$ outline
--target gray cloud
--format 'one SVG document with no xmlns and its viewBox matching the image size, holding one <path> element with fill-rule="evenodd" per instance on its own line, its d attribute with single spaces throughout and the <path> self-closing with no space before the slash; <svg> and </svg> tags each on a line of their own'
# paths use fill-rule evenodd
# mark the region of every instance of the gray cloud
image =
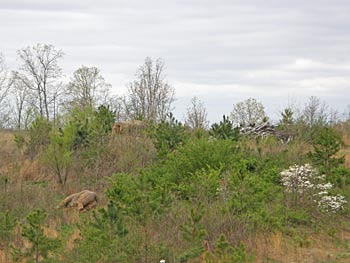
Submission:
<svg viewBox="0 0 350 263">
<path fill-rule="evenodd" d="M 68 76 L 81 64 L 98 66 L 106 78 L 118 93 L 125 91 L 125 84 L 132 80 L 135 72 L 146 56 L 161 57 L 166 61 L 168 81 L 175 86 L 179 98 L 177 102 L 178 114 L 185 109 L 192 96 L 197 95 L 207 104 L 211 120 L 219 120 L 223 114 L 228 114 L 235 102 L 250 97 L 255 97 L 266 103 L 269 113 L 273 113 L 277 107 L 276 102 L 281 100 L 286 106 L 289 96 L 302 100 L 312 95 L 319 96 L 339 108 L 345 108 L 350 98 L 350 54 L 349 50 L 350 36 L 350 2 L 346 0 L 325 1 L 327 0 L 293 1 L 285 0 L 249 1 L 227 0 L 215 1 L 211 0 L 147 1 L 109 1 L 105 0 L 99 1 L 45 1 L 3 0 L 0 4 L 0 35 L 5 39 L 0 44 L 0 51 L 4 53 L 10 66 L 16 67 L 15 54 L 17 49 L 38 43 L 50 43 L 63 50 L 67 54 L 61 64 Z"/>
</svg>

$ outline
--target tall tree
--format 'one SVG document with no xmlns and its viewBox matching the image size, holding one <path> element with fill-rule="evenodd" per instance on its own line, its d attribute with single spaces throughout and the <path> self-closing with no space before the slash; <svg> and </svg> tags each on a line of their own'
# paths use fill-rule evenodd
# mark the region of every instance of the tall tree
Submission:
<svg viewBox="0 0 350 263">
<path fill-rule="evenodd" d="M 9 91 L 11 84 L 9 80 L 8 75 L 7 68 L 6 68 L 3 55 L 0 52 L 0 127 L 4 126 L 8 119 L 8 109 L 9 105 L 7 100 L 6 99 L 8 96 Z"/>
<path fill-rule="evenodd" d="M 111 85 L 106 83 L 98 68 L 82 66 L 74 72 L 71 80 L 68 85 L 67 90 L 71 98 L 73 104 L 83 107 L 87 107 L 96 108 L 101 105 L 106 103 L 109 93 Z"/>
<path fill-rule="evenodd" d="M 154 62 L 151 58 L 147 57 L 144 64 L 139 69 L 136 74 L 136 79 L 128 85 L 127 106 L 127 111 L 129 116 L 135 119 L 141 119 L 158 121 L 164 120 L 169 112 L 171 111 L 171 107 L 174 100 L 174 88 L 167 83 L 164 78 L 164 73 L 165 65 L 162 59 L 158 59 Z"/>
<path fill-rule="evenodd" d="M 24 48 L 17 52 L 19 59 L 22 63 L 20 71 L 14 73 L 16 78 L 23 82 L 26 87 L 33 93 L 35 98 L 34 105 L 40 116 L 44 117 L 48 120 L 55 116 L 55 104 L 57 100 L 58 94 L 59 79 L 62 74 L 61 69 L 58 64 L 58 62 L 63 56 L 63 52 L 60 50 L 56 50 L 53 45 L 37 44 L 36 46 Z"/>
<path fill-rule="evenodd" d="M 191 105 L 187 109 L 185 120 L 185 124 L 191 128 L 194 129 L 204 129 L 208 128 L 209 121 L 207 119 L 207 112 L 203 102 L 199 100 L 199 98 L 195 96 L 191 100 Z"/>
<path fill-rule="evenodd" d="M 11 106 L 12 124 L 17 130 L 25 129 L 29 128 L 29 124 L 34 120 L 33 108 L 30 106 L 33 105 L 32 100 L 33 99 L 30 95 L 30 91 L 26 85 L 19 79 L 12 75 L 12 84 L 11 93 L 14 99 L 14 103 Z"/>
<path fill-rule="evenodd" d="M 328 107 L 326 103 L 325 102 L 321 102 L 320 99 L 314 96 L 311 96 L 308 101 L 305 105 L 302 116 L 307 125 L 311 127 L 315 125 L 324 125 L 327 123 L 328 119 Z"/>
<path fill-rule="evenodd" d="M 233 110 L 231 113 L 231 120 L 232 120 L 234 124 L 239 125 L 242 127 L 246 127 L 250 125 L 255 125 L 260 124 L 268 119 L 265 113 L 264 107 L 262 103 L 253 98 L 250 98 L 244 101 L 240 102 L 239 102 L 233 105 Z"/>
</svg>

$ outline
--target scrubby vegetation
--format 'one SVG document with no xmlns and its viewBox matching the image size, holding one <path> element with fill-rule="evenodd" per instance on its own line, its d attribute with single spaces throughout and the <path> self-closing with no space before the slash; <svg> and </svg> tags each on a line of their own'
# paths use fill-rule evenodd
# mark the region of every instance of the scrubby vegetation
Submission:
<svg viewBox="0 0 350 263">
<path fill-rule="evenodd" d="M 83 67 L 77 71 L 68 86 L 71 94 L 61 105 L 64 110 L 59 111 L 43 98 L 20 114 L 15 126 L 8 124 L 0 133 L 0 262 L 53 262 L 57 263 L 96 262 L 154 263 L 163 259 L 167 262 L 197 263 L 266 262 L 349 262 L 350 258 L 350 165 L 349 160 L 350 120 L 330 119 L 315 97 L 302 110 L 287 108 L 283 111 L 277 127 L 261 130 L 268 119 L 262 104 L 254 99 L 249 99 L 235 105 L 231 115 L 224 115 L 223 120 L 209 127 L 204 106 L 196 97 L 188 109 L 185 126 L 170 113 L 174 90 L 160 77 L 164 64 L 158 59 L 155 66 L 149 57 L 137 75 L 137 81 L 131 83 L 128 96 L 114 104 L 107 96 L 109 87 L 96 68 Z M 98 194 L 98 208 L 80 213 L 76 208 L 57 208 L 65 196 L 86 189 L 94 191 Z M 26 80 L 27 71 L 14 73 L 15 84 Z M 34 51 L 52 52 L 53 46 L 39 46 Z M 57 77 L 60 70 L 56 68 L 48 77 Z M 34 91 L 43 96 L 41 83 Z M 80 84 L 81 76 L 90 81 Z M 21 54 L 30 53 L 32 49 L 24 49 Z M 124 119 L 137 121 L 125 123 Z M 118 129 L 112 129 L 118 121 Z"/>
<path fill-rule="evenodd" d="M 63 119 L 59 126 L 40 118 L 34 121 L 26 132 L 1 132 L 2 155 L 1 164 L 1 205 L 0 218 L 1 254 L 3 262 L 14 262 L 26 259 L 30 262 L 158 262 L 163 258 L 168 262 L 279 262 L 300 261 L 309 256 L 310 261 L 329 262 L 346 262 L 349 258 L 349 185 L 350 171 L 347 157 L 350 126 L 346 121 L 333 126 L 325 125 L 316 130 L 310 143 L 304 134 L 297 134 L 289 144 L 284 144 L 272 136 L 264 138 L 241 136 L 226 118 L 218 124 L 213 124 L 210 131 L 199 132 L 185 127 L 172 116 L 158 124 L 150 123 L 141 132 L 112 133 L 113 117 L 105 107 L 97 110 L 74 110 Z M 100 201 L 97 209 L 83 213 L 73 209 L 64 210 L 55 208 L 65 195 L 87 188 L 98 192 Z"/>
</svg>

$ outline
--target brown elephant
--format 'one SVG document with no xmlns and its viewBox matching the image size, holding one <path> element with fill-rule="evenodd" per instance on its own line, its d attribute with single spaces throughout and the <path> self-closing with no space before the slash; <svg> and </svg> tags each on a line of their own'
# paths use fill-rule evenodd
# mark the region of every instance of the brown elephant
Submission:
<svg viewBox="0 0 350 263">
<path fill-rule="evenodd" d="M 97 195 L 95 192 L 87 190 L 83 190 L 83 191 L 76 193 L 70 195 L 65 198 L 58 207 L 63 208 L 74 207 L 78 207 L 79 212 L 80 211 L 86 211 L 95 208 L 97 204 L 98 200 Z"/>
<path fill-rule="evenodd" d="M 129 120 L 131 121 L 118 122 L 114 124 L 113 128 L 113 132 L 119 134 L 127 134 L 136 133 L 143 129 L 145 127 L 145 123 L 143 121 L 137 120 Z"/>
</svg>

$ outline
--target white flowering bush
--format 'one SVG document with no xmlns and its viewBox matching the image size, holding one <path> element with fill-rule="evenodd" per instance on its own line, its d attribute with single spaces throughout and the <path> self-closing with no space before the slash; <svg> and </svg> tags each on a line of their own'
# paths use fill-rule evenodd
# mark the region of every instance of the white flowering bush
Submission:
<svg viewBox="0 0 350 263">
<path fill-rule="evenodd" d="M 281 177 L 281 182 L 285 193 L 287 204 L 290 204 L 294 206 L 300 205 L 304 205 L 309 203 L 316 204 L 319 209 L 324 212 L 330 212 L 335 213 L 343 209 L 345 204 L 347 203 L 344 196 L 340 195 L 332 195 L 328 192 L 334 187 L 331 183 L 325 181 L 325 175 L 319 175 L 316 169 L 309 164 L 303 165 L 294 165 L 285 170 L 280 173 Z"/>
<path fill-rule="evenodd" d="M 317 172 L 316 171 L 311 165 L 307 164 L 303 166 L 295 165 L 291 166 L 286 170 L 281 172 L 281 182 L 285 189 L 285 191 L 290 193 L 302 195 L 307 191 L 314 188 L 313 179 L 317 176 Z"/>
<path fill-rule="evenodd" d="M 323 195 L 319 201 L 317 203 L 318 207 L 322 210 L 320 211 L 329 212 L 335 213 L 343 209 L 343 205 L 347 203 L 344 196 L 338 194 L 338 195 L 333 196 L 329 195 Z"/>
</svg>

